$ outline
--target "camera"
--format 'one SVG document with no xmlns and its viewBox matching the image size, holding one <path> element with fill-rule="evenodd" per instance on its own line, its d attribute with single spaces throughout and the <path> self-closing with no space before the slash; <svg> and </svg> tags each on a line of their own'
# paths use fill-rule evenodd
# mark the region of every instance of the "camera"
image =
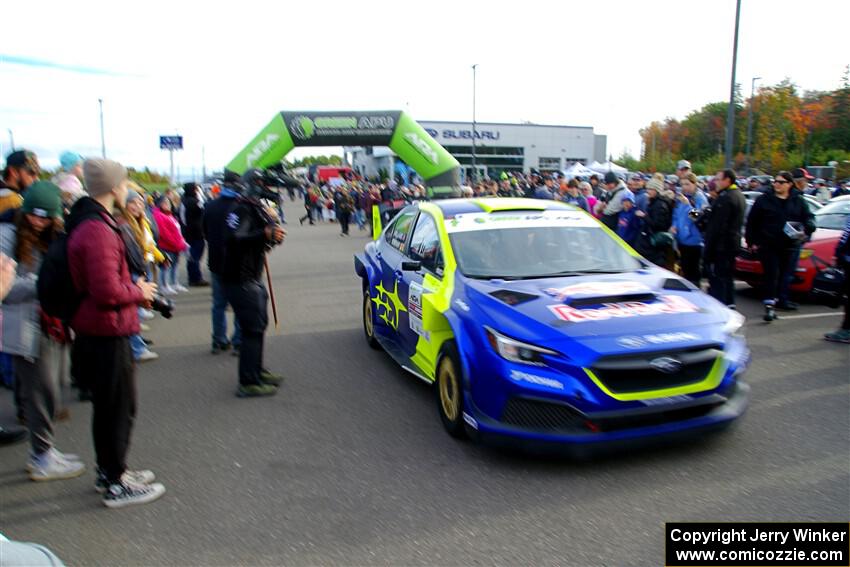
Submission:
<svg viewBox="0 0 850 567">
<path fill-rule="evenodd" d="M 707 207 L 700 210 L 701 209 L 692 208 L 688 213 L 689 218 L 701 232 L 705 231 L 711 216 L 711 207 Z"/>
<path fill-rule="evenodd" d="M 162 315 L 166 319 L 171 319 L 173 315 L 174 305 L 172 301 L 160 295 L 155 295 L 151 303 L 151 309 Z"/>
</svg>

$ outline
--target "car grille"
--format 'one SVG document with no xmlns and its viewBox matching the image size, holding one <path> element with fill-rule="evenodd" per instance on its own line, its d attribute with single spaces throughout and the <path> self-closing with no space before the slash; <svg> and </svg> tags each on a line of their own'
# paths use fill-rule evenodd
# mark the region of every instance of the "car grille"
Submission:
<svg viewBox="0 0 850 567">
<path fill-rule="evenodd" d="M 622 394 L 671 388 L 700 382 L 706 378 L 718 358 L 722 354 L 720 350 L 711 348 L 698 350 L 655 353 L 633 357 L 613 357 L 600 359 L 590 369 L 601 383 L 613 393 Z M 674 372 L 665 372 L 652 366 L 652 361 L 661 358 L 672 358 L 681 362 L 681 367 Z"/>
<path fill-rule="evenodd" d="M 501 421 L 506 424 L 527 429 L 542 431 L 586 431 L 583 417 L 575 410 L 565 405 L 530 399 L 514 397 L 508 400 L 503 411 Z"/>
</svg>

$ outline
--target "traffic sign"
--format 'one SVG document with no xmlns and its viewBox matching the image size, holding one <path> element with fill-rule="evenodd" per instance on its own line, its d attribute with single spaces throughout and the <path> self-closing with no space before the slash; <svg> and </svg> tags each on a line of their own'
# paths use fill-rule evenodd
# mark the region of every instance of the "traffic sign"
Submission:
<svg viewBox="0 0 850 567">
<path fill-rule="evenodd" d="M 183 150 L 183 140 L 182 136 L 176 135 L 174 136 L 160 136 L 160 148 L 170 150 Z"/>
</svg>

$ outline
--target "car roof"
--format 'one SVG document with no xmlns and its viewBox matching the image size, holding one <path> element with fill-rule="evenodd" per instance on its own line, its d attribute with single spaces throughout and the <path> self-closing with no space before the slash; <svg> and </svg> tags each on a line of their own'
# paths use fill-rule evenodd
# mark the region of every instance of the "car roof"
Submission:
<svg viewBox="0 0 850 567">
<path fill-rule="evenodd" d="M 459 214 L 474 213 L 486 213 L 512 211 L 572 210 L 570 206 L 560 202 L 538 199 L 514 198 L 474 198 L 470 199 L 450 199 L 433 201 L 432 203 L 441 209 L 444 217 L 449 218 Z"/>
</svg>

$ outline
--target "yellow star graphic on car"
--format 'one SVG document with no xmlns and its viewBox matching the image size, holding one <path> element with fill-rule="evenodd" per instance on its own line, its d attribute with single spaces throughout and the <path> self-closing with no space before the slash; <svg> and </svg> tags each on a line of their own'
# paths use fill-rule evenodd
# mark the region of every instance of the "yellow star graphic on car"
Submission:
<svg viewBox="0 0 850 567">
<path fill-rule="evenodd" d="M 383 286 L 383 282 L 379 282 L 376 287 L 377 295 L 371 299 L 379 308 L 383 307 L 384 311 L 378 316 L 397 331 L 398 328 L 400 312 L 408 310 L 400 299 L 398 293 L 398 282 L 395 282 L 395 286 L 392 293 L 388 292 Z M 392 306 L 392 314 L 390 317 L 390 306 Z"/>
</svg>

